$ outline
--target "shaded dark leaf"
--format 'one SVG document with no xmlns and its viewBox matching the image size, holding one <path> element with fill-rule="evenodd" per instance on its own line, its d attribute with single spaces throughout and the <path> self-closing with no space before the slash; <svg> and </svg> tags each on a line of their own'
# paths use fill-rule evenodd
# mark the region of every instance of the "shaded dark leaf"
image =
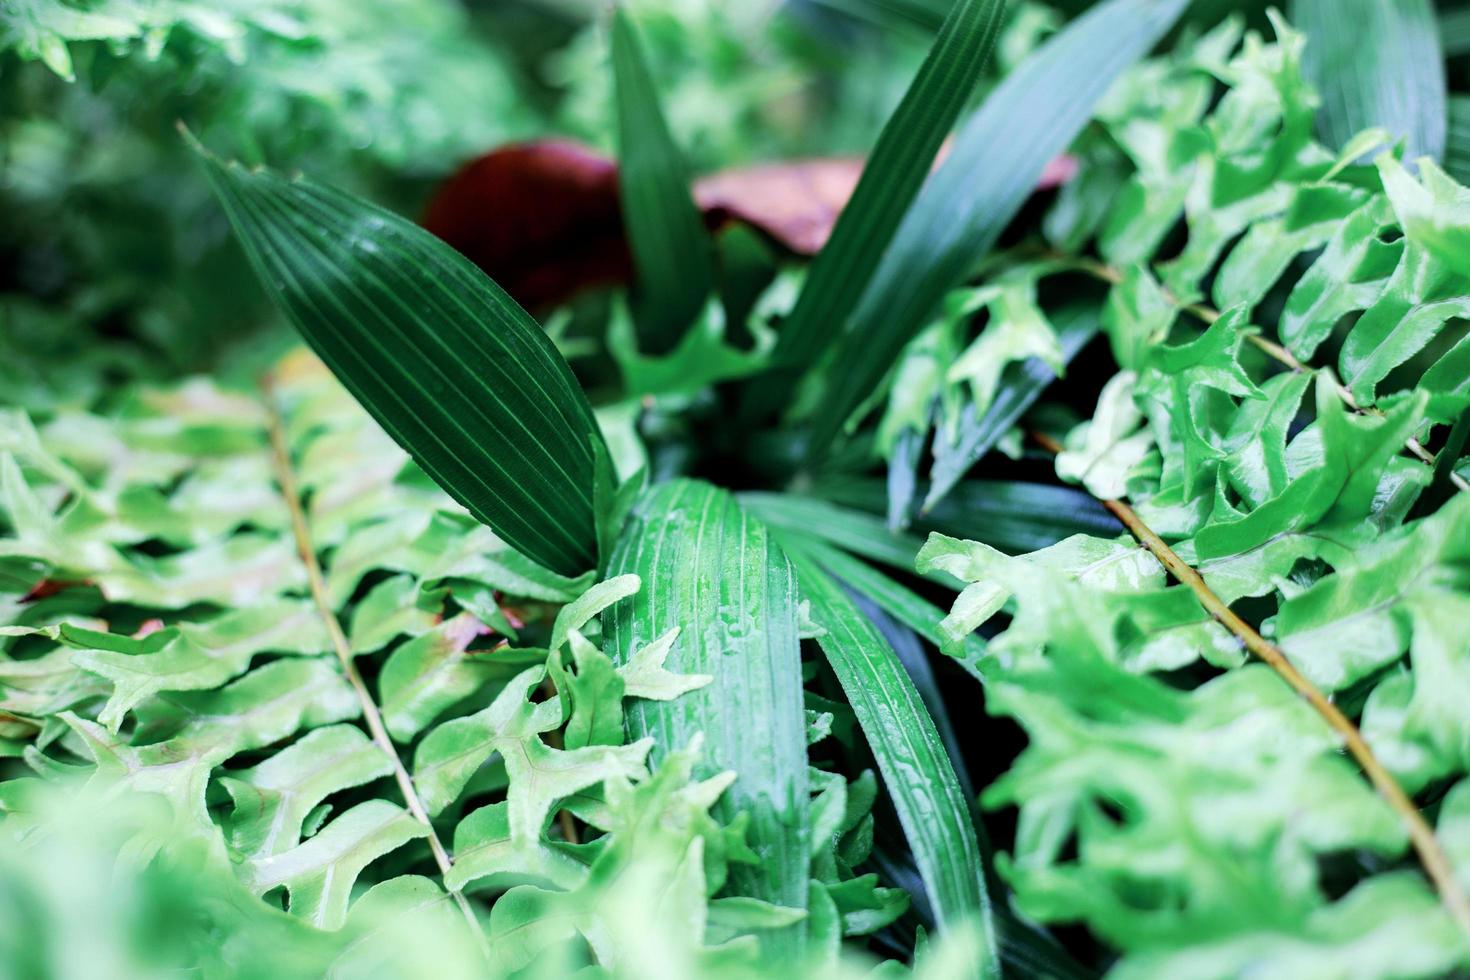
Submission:
<svg viewBox="0 0 1470 980">
<path fill-rule="evenodd" d="M 266 291 L 359 402 L 441 487 L 513 546 L 557 572 L 576 575 L 596 565 L 595 495 L 596 445 L 603 439 L 584 393 L 544 331 L 502 289 L 451 248 L 413 224 L 350 194 L 304 179 L 290 180 L 266 170 L 248 171 L 201 153 L 210 179 Z"/>
</svg>

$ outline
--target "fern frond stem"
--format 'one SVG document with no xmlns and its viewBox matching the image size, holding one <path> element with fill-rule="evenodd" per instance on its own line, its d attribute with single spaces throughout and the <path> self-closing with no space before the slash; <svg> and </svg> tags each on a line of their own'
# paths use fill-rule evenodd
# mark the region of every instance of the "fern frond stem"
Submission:
<svg viewBox="0 0 1470 980">
<path fill-rule="evenodd" d="M 1325 694 L 1299 672 L 1279 647 L 1267 640 L 1214 593 L 1197 570 L 1186 562 L 1144 522 L 1129 504 L 1121 500 L 1102 499 L 1102 503 L 1150 553 L 1159 560 L 1175 579 L 1189 588 L 1209 615 L 1241 641 L 1247 650 L 1267 664 L 1304 698 L 1338 735 L 1380 795 L 1400 817 L 1424 869 L 1448 911 L 1465 932 L 1470 935 L 1470 901 L 1436 835 L 1415 804 L 1375 755 L 1357 727 Z M 1033 438 L 1051 453 L 1061 452 L 1062 445 L 1051 436 L 1033 432 Z"/>
<path fill-rule="evenodd" d="M 1257 334 L 1247 334 L 1245 340 L 1295 373 L 1316 373 L 1316 369 L 1303 363 L 1283 346 Z M 1086 257 L 1075 260 L 1078 267 L 1098 279 L 1115 285 L 1122 282 L 1123 274 L 1117 267 Z M 1221 315 L 1220 311 L 1204 304 L 1182 302 L 1166 287 L 1161 287 L 1164 297 L 1177 308 L 1189 313 L 1208 324 L 1214 323 Z M 1335 393 L 1353 412 L 1364 415 L 1383 415 L 1377 408 L 1361 406 L 1348 388 L 1335 379 L 1330 379 Z M 1419 440 L 1411 436 L 1405 443 L 1406 451 L 1429 466 L 1436 464 L 1436 455 L 1427 450 Z M 1450 469 L 1448 479 L 1460 492 L 1470 492 L 1470 482 Z"/>
<path fill-rule="evenodd" d="M 428 830 L 427 841 L 442 878 L 451 870 L 452 860 L 434 828 L 410 775 L 391 740 L 378 707 L 354 662 L 348 641 L 326 591 L 324 576 L 313 545 L 286 439 L 283 420 L 268 377 L 262 381 L 273 464 L 278 485 L 289 512 L 297 553 L 306 569 L 310 593 L 345 678 L 355 692 L 372 739 L 390 760 L 394 779 L 408 810 Z M 446 887 L 465 918 L 485 955 L 490 952 L 478 921 L 462 891 Z"/>
</svg>

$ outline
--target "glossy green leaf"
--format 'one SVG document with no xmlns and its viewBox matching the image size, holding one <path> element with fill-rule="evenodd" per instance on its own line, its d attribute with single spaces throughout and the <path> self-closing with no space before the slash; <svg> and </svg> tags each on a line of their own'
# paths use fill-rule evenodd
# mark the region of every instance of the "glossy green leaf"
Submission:
<svg viewBox="0 0 1470 980">
<path fill-rule="evenodd" d="M 1335 905 L 1301 918 L 1283 916 L 1227 938 L 1181 950 L 1164 950 L 1132 957 L 1109 975 L 1120 980 L 1147 980 L 1152 977 L 1189 975 L 1201 962 L 1220 975 L 1235 975 L 1267 964 L 1284 975 L 1329 977 L 1356 974 L 1375 976 L 1398 973 L 1429 977 L 1452 972 L 1464 959 L 1454 951 L 1463 938 L 1436 900 L 1413 873 L 1387 873 L 1357 886 Z"/>
<path fill-rule="evenodd" d="M 572 889 L 586 880 L 587 867 L 567 852 L 539 839 L 529 842 L 519 841 L 512 836 L 509 820 L 509 803 L 500 802 L 478 808 L 459 823 L 454 834 L 454 866 L 446 878 L 446 885 L 460 889 L 473 882 L 482 882 L 492 887 L 501 881 L 518 883 L 529 879 L 543 881 L 557 888 Z"/>
<path fill-rule="evenodd" d="M 959 0 L 952 5 L 924 61 L 899 104 L 887 121 L 866 161 L 861 178 L 835 224 L 827 243 L 812 263 L 798 301 L 783 324 L 775 355 L 781 365 L 806 366 L 841 334 L 868 281 L 928 173 L 939 147 L 965 106 L 990 53 L 1005 11 L 1005 0 Z"/>
<path fill-rule="evenodd" d="M 1039 483 L 997 480 L 967 480 L 958 484 L 933 508 L 917 521 L 919 531 L 938 530 L 947 534 L 982 541 L 1009 553 L 1034 551 L 1048 546 L 1076 533 L 1107 534 L 1120 525 L 1092 496 L 1071 488 Z M 836 503 L 862 511 L 882 505 L 884 488 L 877 480 L 830 480 L 816 486 L 817 494 Z"/>
<path fill-rule="evenodd" d="M 368 864 L 387 853 L 428 834 L 428 828 L 399 807 L 382 800 L 368 800 L 343 813 L 312 838 L 282 853 L 251 859 L 243 869 L 246 886 L 258 894 L 283 885 L 290 896 L 290 912 L 321 928 L 331 930 L 340 927 L 345 921 L 350 894 L 359 874 Z"/>
<path fill-rule="evenodd" d="M 593 444 L 602 438 L 584 394 L 549 339 L 521 308 L 467 260 L 417 226 L 349 194 L 303 178 L 288 180 L 271 172 L 224 164 L 201 152 L 208 175 L 266 291 L 353 395 L 447 492 L 519 550 L 557 572 L 574 575 L 596 565 Z"/>
<path fill-rule="evenodd" d="M 1447 126 L 1444 159 L 1445 170 L 1457 180 L 1463 183 L 1470 178 L 1470 96 L 1457 94 L 1449 97 L 1447 105 Z M 1466 25 L 1466 38 L 1470 41 L 1470 7 L 1463 11 Z"/>
<path fill-rule="evenodd" d="M 1384 418 L 1360 417 L 1346 411 L 1327 381 L 1318 379 L 1316 404 L 1321 432 L 1320 455 L 1277 494 L 1237 520 L 1223 519 L 1202 530 L 1194 542 L 1200 557 L 1218 557 L 1257 548 L 1280 534 L 1326 519 L 1349 525 L 1370 518 L 1376 499 L 1383 465 L 1399 452 L 1421 417 L 1426 399 L 1422 396 L 1405 400 Z"/>
<path fill-rule="evenodd" d="M 662 354 L 672 350 L 703 306 L 713 284 L 713 249 L 691 195 L 689 177 L 681 154 L 668 129 L 637 31 L 624 7 L 614 5 L 611 18 L 611 53 L 617 121 L 620 201 L 638 278 L 634 310 L 647 353 Z"/>
<path fill-rule="evenodd" d="M 627 710 L 630 734 L 657 740 L 653 758 L 662 759 L 700 733 L 705 740 L 703 775 L 729 768 L 739 775 L 713 812 L 723 819 L 749 814 L 748 843 L 760 857 L 757 866 L 731 868 L 733 892 L 789 907 L 807 907 L 809 835 L 806 746 L 794 571 L 761 522 L 748 514 L 728 493 L 704 483 L 682 480 L 651 487 L 637 506 L 610 561 L 610 572 L 638 574 L 645 588 L 603 614 L 608 650 L 617 664 L 630 664 L 636 652 L 677 627 L 680 632 L 666 658 L 670 670 L 713 676 L 709 685 L 671 701 L 634 701 Z M 800 949 L 800 932 L 789 931 L 768 936 L 773 949 Z"/>
<path fill-rule="evenodd" d="M 914 558 L 923 542 L 911 534 L 890 531 L 883 519 L 874 514 L 837 506 L 825 500 L 788 494 L 753 492 L 740 495 L 743 504 L 773 528 L 810 534 L 844 549 L 904 572 L 913 572 Z M 954 584 L 947 577 L 941 576 L 936 579 L 943 584 Z"/>
<path fill-rule="evenodd" d="M 408 742 L 447 708 L 494 681 L 506 681 L 539 659 L 506 650 L 472 651 L 468 648 L 489 630 L 473 615 L 463 612 L 397 647 L 384 663 L 377 685 L 385 725 L 396 741 Z"/>
<path fill-rule="evenodd" d="M 826 630 L 819 642 L 861 724 L 922 875 L 931 902 L 941 924 L 953 926 L 980 916 L 989 939 L 994 938 L 978 840 L 966 801 L 930 716 L 900 661 L 877 630 L 833 579 L 810 559 L 798 553 L 792 557 L 797 565 L 803 598 L 811 602 L 814 621 Z M 994 941 L 988 943 L 989 956 L 978 967 L 983 976 L 1000 976 Z"/>
<path fill-rule="evenodd" d="M 857 403 L 878 386 L 903 347 L 933 315 L 943 295 L 969 275 L 1025 201 L 1046 163 L 1073 140 L 1110 84 L 1168 30 L 1184 6 L 1182 0 L 1111 0 L 1087 12 L 1042 46 L 999 85 L 960 130 L 949 155 L 912 204 L 855 307 L 828 377 L 841 380 L 828 389 L 813 425 L 811 450 L 815 457 L 824 454 Z"/>
<path fill-rule="evenodd" d="M 860 594 L 898 621 L 937 647 L 947 647 L 948 639 L 940 628 L 946 613 L 927 599 L 859 559 L 823 541 L 792 530 L 780 531 L 780 540 L 789 551 L 802 553 L 845 586 Z M 972 634 L 965 639 L 961 647 L 962 661 L 968 668 L 977 664 L 985 649 L 984 640 Z"/>
<path fill-rule="evenodd" d="M 1470 190 L 1452 182 L 1437 166 L 1426 161 L 1421 168 L 1420 180 L 1415 180 L 1397 161 L 1385 156 L 1377 161 L 1384 189 L 1404 234 L 1402 257 L 1375 302 L 1363 312 L 1345 338 L 1339 360 L 1343 378 L 1361 404 L 1375 401 L 1378 385 L 1397 367 L 1431 344 L 1446 328 L 1447 321 L 1470 315 L 1470 218 Z"/>
<path fill-rule="evenodd" d="M 1360 131 L 1371 128 L 1383 128 L 1395 139 L 1404 139 L 1409 160 L 1425 154 L 1437 160 L 1444 154 L 1446 125 L 1446 82 L 1434 6 L 1431 0 L 1294 0 L 1288 7 L 1289 20 L 1308 37 L 1303 68 L 1322 98 L 1316 126 L 1324 142 L 1336 150 Z"/>
<path fill-rule="evenodd" d="M 332 793 L 391 775 L 390 759 L 359 729 L 348 724 L 319 728 L 250 769 L 236 771 L 220 781 L 235 803 L 227 825 L 231 847 L 250 859 L 278 854 L 298 844 L 308 815 Z"/>
<path fill-rule="evenodd" d="M 349 686 L 334 669 L 323 660 L 289 659 L 271 662 L 216 690 L 175 695 L 171 702 L 157 705 L 144 719 L 151 741 L 135 746 L 92 721 L 65 712 L 59 716 L 97 764 L 92 779 L 105 784 L 158 794 L 171 803 L 177 823 L 175 832 L 190 835 L 215 832 L 207 811 L 205 795 L 211 770 L 241 752 L 262 748 L 285 738 L 301 728 L 333 724 L 356 716 L 361 709 Z"/>
<path fill-rule="evenodd" d="M 1418 513 L 1426 513 L 1444 504 L 1461 491 L 1450 480 L 1464 456 L 1470 440 L 1470 401 L 1460 412 L 1444 442 L 1437 452 L 1433 470 L 1432 482 L 1417 505 Z M 1470 384 L 1470 375 L 1465 380 Z"/>
<path fill-rule="evenodd" d="M 316 655 L 329 647 L 319 615 L 309 602 L 282 600 L 229 612 L 210 622 L 163 628 L 140 639 L 63 624 L 57 638 L 77 651 L 71 660 L 78 666 L 113 681 L 115 690 L 97 720 L 116 731 L 128 711 L 159 691 L 205 690 L 219 686 L 245 672 L 254 656 L 266 651 Z"/>
<path fill-rule="evenodd" d="M 1458 596 L 1444 594 L 1436 583 L 1453 574 L 1450 570 L 1470 558 L 1470 497 L 1461 494 L 1430 517 L 1385 536 L 1361 550 L 1336 574 L 1324 577 L 1307 590 L 1283 603 L 1274 624 L 1280 645 L 1304 674 L 1325 690 L 1338 691 L 1398 659 L 1408 647 L 1409 635 L 1429 646 L 1437 633 L 1441 644 L 1459 645 L 1461 634 L 1448 628 L 1455 616 L 1431 608 L 1439 606 L 1451 612 L 1463 602 Z M 1421 676 L 1438 674 L 1442 690 L 1461 688 L 1470 677 L 1453 681 L 1456 671 L 1426 670 Z M 1416 699 L 1428 701 L 1436 695 L 1433 684 L 1416 693 Z M 1470 761 L 1456 758 L 1461 752 L 1451 748 L 1448 755 L 1459 766 Z M 1411 720 L 1404 725 L 1405 733 L 1419 730 L 1420 726 Z M 1447 666 L 1459 659 L 1458 655 L 1442 655 Z M 1448 733 L 1460 725 L 1440 725 L 1437 730 Z M 1457 738 L 1447 737 L 1446 744 L 1456 744 Z"/>
<path fill-rule="evenodd" d="M 540 736 L 559 727 L 563 717 L 560 700 L 534 702 L 528 699 L 544 677 L 544 669 L 535 666 L 514 677 L 484 710 L 440 724 L 424 737 L 414 754 L 413 777 L 428 812 L 436 814 L 458 799 L 478 769 L 497 754 L 503 759 L 510 785 L 508 794 L 510 830 L 518 844 L 529 845 L 538 839 L 544 823 L 558 800 L 599 783 L 612 774 L 640 774 L 652 743 L 646 739 L 628 746 L 594 745 L 571 750 L 556 749 L 546 744 Z"/>
<path fill-rule="evenodd" d="M 929 487 L 922 506 L 925 512 L 935 509 L 959 482 L 972 465 L 992 450 L 1057 378 L 1055 368 L 1039 358 L 1033 357 L 1018 363 L 1009 363 L 999 377 L 994 396 L 982 413 L 967 406 L 953 437 L 937 436 Z M 1085 307 L 1071 307 L 1052 317 L 1063 362 L 1070 362 L 1097 333 L 1096 315 Z"/>
</svg>

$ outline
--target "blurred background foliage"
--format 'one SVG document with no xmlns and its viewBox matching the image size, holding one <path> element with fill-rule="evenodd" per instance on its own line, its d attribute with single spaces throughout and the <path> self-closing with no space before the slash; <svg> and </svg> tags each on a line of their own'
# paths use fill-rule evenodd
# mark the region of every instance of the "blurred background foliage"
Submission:
<svg viewBox="0 0 1470 980">
<path fill-rule="evenodd" d="M 0 0 L 0 342 L 15 355 L 0 366 L 0 385 L 39 397 L 90 401 L 98 367 L 125 374 L 237 370 L 245 377 L 278 353 L 285 332 L 261 333 L 273 321 L 174 128 L 181 120 L 221 154 L 311 173 L 409 214 L 418 214 L 432 186 L 465 161 L 505 141 L 560 134 L 611 150 L 611 97 L 602 0 Z M 674 129 L 697 173 L 757 161 L 863 152 L 900 96 L 946 6 L 946 0 L 643 0 L 635 6 Z M 1083 3 L 1014 3 L 991 72 L 998 76 Z M 1201 22 L 1241 4 L 1199 0 Z"/>
<path fill-rule="evenodd" d="M 106 0 L 90 3 L 2 0 L 0 15 L 0 338 L 20 359 L 4 366 L 0 383 L 21 384 L 55 368 L 60 352 L 107 358 L 119 368 L 176 371 L 261 361 L 257 332 L 268 312 L 174 127 L 181 120 L 221 154 L 309 172 L 415 215 L 433 184 L 466 160 L 508 140 L 561 133 L 609 149 L 610 97 L 601 4 L 582 0 L 509 0 L 467 5 L 450 0 Z M 698 170 L 743 161 L 862 150 L 897 97 L 927 43 L 922 29 L 892 31 L 814 3 L 655 0 L 638 8 L 675 124 Z M 142 341 L 142 345 L 75 352 L 77 330 Z"/>
</svg>

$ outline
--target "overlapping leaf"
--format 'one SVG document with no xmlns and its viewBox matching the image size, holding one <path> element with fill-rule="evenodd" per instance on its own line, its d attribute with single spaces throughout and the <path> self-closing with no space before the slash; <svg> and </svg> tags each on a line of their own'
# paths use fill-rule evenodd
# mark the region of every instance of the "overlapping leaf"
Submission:
<svg viewBox="0 0 1470 980">
<path fill-rule="evenodd" d="M 1395 0 L 1386 4 L 1353 0 L 1295 0 L 1288 6 L 1288 17 L 1310 40 L 1305 57 L 1306 73 L 1322 97 L 1317 127 L 1326 143 L 1336 149 L 1364 129 L 1379 128 L 1404 141 L 1410 159 L 1425 155 L 1439 160 L 1444 152 L 1446 123 L 1446 85 L 1434 5 L 1426 0 Z M 1376 39 L 1371 46 L 1358 43 L 1366 35 Z"/>
<path fill-rule="evenodd" d="M 713 286 L 713 248 L 691 193 L 687 170 L 665 120 L 641 43 L 628 13 L 620 6 L 614 6 L 611 19 L 611 48 L 619 153 L 618 191 L 637 274 L 636 314 L 647 351 L 661 355 L 674 348 L 705 302 Z"/>
<path fill-rule="evenodd" d="M 630 664 L 637 650 L 676 628 L 680 631 L 668 656 L 671 670 L 712 676 L 710 685 L 674 701 L 636 701 L 628 717 L 632 734 L 657 736 L 655 759 L 699 734 L 706 739 L 706 766 L 732 769 L 739 776 L 714 812 L 728 820 L 741 811 L 750 814 L 749 843 L 761 857 L 758 866 L 733 870 L 735 892 L 796 909 L 806 909 L 810 834 L 795 573 L 760 521 L 753 518 L 726 492 L 694 481 L 678 481 L 652 488 L 640 502 L 616 549 L 611 570 L 640 575 L 646 588 L 609 611 L 607 627 L 614 662 Z M 769 939 L 794 952 L 801 949 L 801 933 Z"/>
<path fill-rule="evenodd" d="M 886 376 L 900 350 L 934 314 L 943 295 L 971 272 L 1022 204 L 1044 165 L 1076 136 L 1109 84 L 1165 32 L 1183 7 L 1180 3 L 1113 0 L 1086 13 L 1048 42 L 1002 82 L 978 112 L 963 125 L 947 158 L 909 209 L 852 314 L 851 322 L 836 350 L 831 376 L 842 379 L 827 392 L 813 426 L 813 454 L 823 454 L 854 408 Z M 1041 125 L 1037 123 L 1036 107 L 1049 107 Z"/>
<path fill-rule="evenodd" d="M 601 436 L 584 395 L 549 339 L 521 308 L 461 255 L 407 221 L 348 194 L 313 182 L 225 165 L 205 155 L 205 167 L 266 290 L 364 407 L 448 493 L 525 554 L 564 574 L 578 574 L 597 563 L 593 489 Z"/>
<path fill-rule="evenodd" d="M 924 62 L 895 111 L 886 122 L 856 188 L 840 216 L 827 244 L 814 260 L 801 293 L 783 327 L 776 356 L 783 365 L 806 365 L 842 334 L 848 317 L 920 188 L 942 142 L 960 114 L 989 55 L 1005 9 L 1004 0 L 963 0 L 952 5 Z"/>
<path fill-rule="evenodd" d="M 817 638 L 857 715 L 898 814 L 940 924 L 954 926 L 978 919 L 990 939 L 987 960 L 979 967 L 982 975 L 1000 975 L 978 843 L 963 795 L 928 712 L 899 660 L 880 633 L 821 566 L 798 552 L 794 556 L 800 576 L 802 596 L 812 603 L 814 621 L 826 631 Z"/>
</svg>

